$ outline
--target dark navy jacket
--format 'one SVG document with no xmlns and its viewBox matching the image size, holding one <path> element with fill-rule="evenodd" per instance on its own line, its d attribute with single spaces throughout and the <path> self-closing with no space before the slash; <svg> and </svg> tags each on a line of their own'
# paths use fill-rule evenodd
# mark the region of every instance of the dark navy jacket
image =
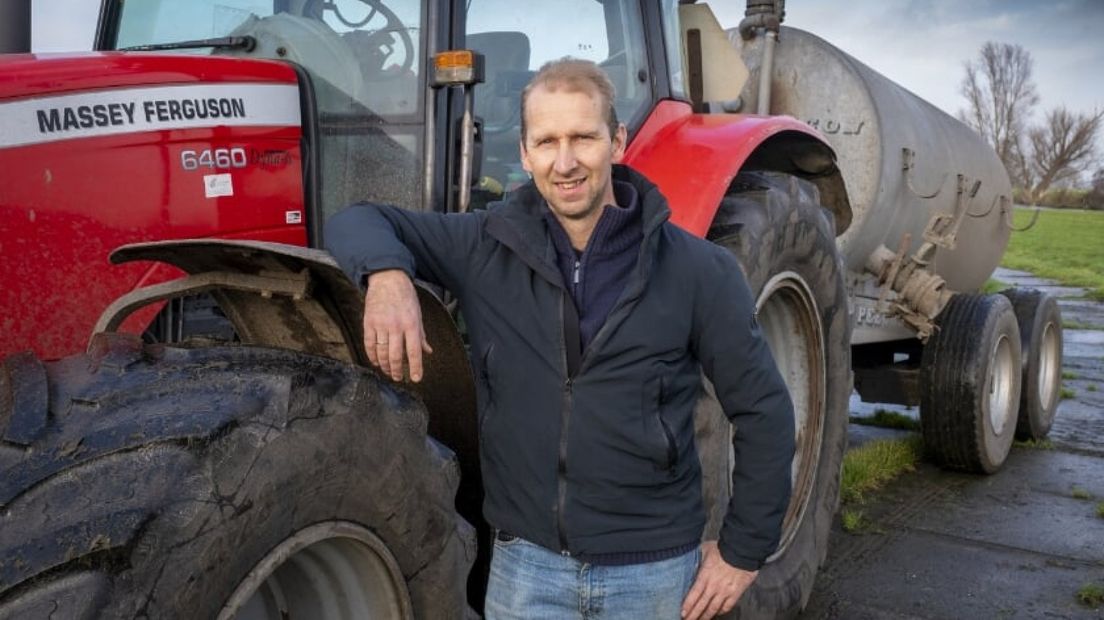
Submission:
<svg viewBox="0 0 1104 620">
<path fill-rule="evenodd" d="M 669 223 L 665 199 L 652 183 L 627 167 L 614 165 L 614 179 L 633 184 L 641 202 L 643 239 L 636 265 L 612 311 L 580 357 L 567 346 L 574 308 L 556 261 L 556 253 L 543 214 L 547 208 L 534 183 L 524 185 L 490 210 L 466 214 L 438 214 L 367 205 L 352 206 L 330 219 L 324 232 L 329 250 L 356 283 L 374 271 L 395 268 L 450 289 L 460 301 L 469 333 L 478 392 L 481 456 L 485 488 L 484 515 L 491 525 L 550 549 L 580 557 L 655 552 L 697 542 L 704 528 L 700 465 L 694 443 L 693 408 L 701 390 L 701 370 L 711 379 L 724 412 L 735 423 L 733 494 L 720 534 L 721 555 L 733 566 L 756 570 L 776 547 L 789 497 L 794 435 L 793 407 L 754 317 L 754 300 L 735 258 L 724 249 L 697 238 Z"/>
</svg>

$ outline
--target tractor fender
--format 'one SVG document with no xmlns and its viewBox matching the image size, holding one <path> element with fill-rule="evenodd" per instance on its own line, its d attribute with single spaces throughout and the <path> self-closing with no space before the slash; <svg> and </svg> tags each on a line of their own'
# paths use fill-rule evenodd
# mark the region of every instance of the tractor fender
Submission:
<svg viewBox="0 0 1104 620">
<path fill-rule="evenodd" d="M 659 103 L 634 137 L 622 160 L 645 175 L 657 185 L 666 197 L 672 211 L 672 222 L 697 236 L 705 236 L 721 203 L 737 174 L 744 169 L 773 170 L 807 179 L 818 187 L 821 204 L 834 214 L 836 236 L 846 230 L 852 219 L 852 211 L 841 174 L 831 147 L 812 127 L 789 116 L 762 116 L 739 114 L 695 114 L 685 102 L 667 100 Z"/>
<path fill-rule="evenodd" d="M 213 296 L 245 344 L 293 350 L 360 365 L 368 365 L 362 338 L 363 295 L 325 251 L 272 242 L 195 239 L 130 244 L 117 249 L 109 256 L 113 264 L 142 260 L 168 264 L 188 274 L 184 278 L 140 288 L 117 299 L 104 312 L 96 326 L 95 333 L 115 331 L 131 312 L 166 299 L 205 292 Z M 476 396 L 473 375 L 462 339 L 449 312 L 435 294 L 423 286 L 417 286 L 426 336 L 435 351 L 424 357 L 425 370 L 422 382 L 403 384 L 422 399 L 430 415 L 430 434 L 459 454 L 462 470 L 477 469 Z M 97 347 L 98 335 L 93 335 L 90 350 Z"/>
</svg>

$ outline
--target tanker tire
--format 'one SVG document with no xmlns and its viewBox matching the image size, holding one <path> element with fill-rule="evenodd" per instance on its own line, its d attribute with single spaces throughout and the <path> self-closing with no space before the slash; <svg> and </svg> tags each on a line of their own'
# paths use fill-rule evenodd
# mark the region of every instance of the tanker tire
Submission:
<svg viewBox="0 0 1104 620">
<path fill-rule="evenodd" d="M 1011 303 L 1002 295 L 960 294 L 953 297 L 937 318 L 937 329 L 924 347 L 920 371 L 920 408 L 921 428 L 926 456 L 943 468 L 974 473 L 995 473 L 1003 464 L 1010 450 L 1016 427 L 1016 410 L 1020 395 L 1020 334 Z"/>
<path fill-rule="evenodd" d="M 1060 398 L 1062 350 L 1063 342 L 1061 313 L 1056 298 L 1034 289 L 1012 288 L 1000 292 L 1011 302 L 1020 329 L 1023 373 L 1016 430 L 1016 440 L 1042 440 L 1048 435 L 1054 419 Z"/>
<path fill-rule="evenodd" d="M 243 347 L 185 349 L 143 344 L 135 337 L 98 336 L 90 352 L 44 365 L 29 354 L 10 356 L 0 370 L 0 618 L 47 617 L 84 618 L 214 618 L 251 572 L 265 577 L 273 550 L 293 551 L 295 560 L 284 565 L 332 586 L 349 573 L 364 577 L 357 591 L 408 593 L 407 616 L 422 618 L 452 618 L 466 615 L 465 580 L 475 554 L 473 530 L 453 509 L 459 473 L 452 454 L 426 435 L 427 416 L 418 402 L 363 368 L 288 351 Z M 312 617 L 353 617 L 370 606 L 346 606 L 347 615 L 306 614 Z M 297 553 L 289 541 L 326 542 Z M 301 593 L 298 585 L 281 594 L 293 606 Z"/>
<path fill-rule="evenodd" d="M 732 185 L 733 193 L 724 199 L 708 238 L 732 251 L 740 261 L 750 287 L 760 304 L 759 322 L 770 341 L 772 318 L 766 313 L 777 305 L 761 297 L 770 282 L 804 282 L 815 306 L 808 318 L 820 328 L 821 345 L 819 370 L 810 374 L 811 381 L 824 389 L 809 389 L 816 399 L 803 407 L 795 397 L 795 412 L 799 417 L 810 411 L 821 427 L 798 449 L 799 454 L 817 454 L 802 471 L 808 471 L 807 482 L 797 481 L 789 512 L 794 511 L 792 524 L 785 524 L 780 550 L 762 567 L 757 579 L 728 617 L 746 619 L 794 617 L 803 609 L 811 594 L 818 569 L 827 555 L 829 535 L 839 500 L 839 478 L 846 446 L 849 398 L 852 390 L 850 355 L 850 322 L 842 261 L 835 243 L 831 215 L 819 206 L 817 190 L 812 184 L 786 174 L 767 172 L 745 172 L 738 175 Z M 707 440 L 701 447 L 704 462 L 726 462 L 730 444 Z M 721 490 L 706 488 L 706 497 L 729 496 Z M 704 473 L 705 485 L 717 484 L 717 476 Z M 719 481 L 732 487 L 727 468 Z M 724 511 L 713 507 L 710 518 L 714 520 Z M 786 342 L 786 349 L 798 348 L 798 343 Z M 780 365 L 779 351 L 771 344 Z M 802 508 L 801 488 L 806 489 Z"/>
</svg>

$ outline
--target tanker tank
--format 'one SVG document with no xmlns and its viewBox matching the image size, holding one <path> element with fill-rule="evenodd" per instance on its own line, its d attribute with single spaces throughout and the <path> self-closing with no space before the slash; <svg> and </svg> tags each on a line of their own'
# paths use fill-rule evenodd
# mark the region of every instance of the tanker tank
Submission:
<svg viewBox="0 0 1104 620">
<path fill-rule="evenodd" d="M 1010 236 L 1011 186 L 1006 171 L 993 150 L 972 129 L 820 38 L 796 28 L 781 27 L 774 53 L 769 113 L 790 115 L 817 128 L 835 149 L 853 210 L 852 224 L 837 241 L 849 271 L 861 274 L 872 254 L 882 245 L 897 254 L 908 234 L 907 254 L 914 254 L 924 242 L 926 229 L 940 213 L 935 236 L 943 238 L 931 259 L 933 270 L 953 292 L 978 290 L 997 267 Z M 759 68 L 763 36 L 745 42 L 735 28 L 727 33 L 752 72 L 741 96 L 744 103 L 758 100 Z"/>
</svg>

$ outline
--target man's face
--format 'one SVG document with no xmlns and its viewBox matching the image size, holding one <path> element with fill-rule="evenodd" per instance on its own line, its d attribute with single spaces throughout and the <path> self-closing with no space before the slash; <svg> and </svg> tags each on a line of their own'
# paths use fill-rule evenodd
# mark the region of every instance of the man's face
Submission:
<svg viewBox="0 0 1104 620">
<path fill-rule="evenodd" d="M 538 189 L 558 219 L 576 220 L 597 219 L 604 205 L 614 203 L 611 181 L 612 163 L 620 161 L 624 153 L 626 134 L 624 126 L 620 126 L 614 136 L 610 135 L 600 96 L 584 91 L 551 90 L 541 85 L 530 92 L 525 107 L 527 134 L 521 142 L 521 158 L 524 169 L 531 173 Z"/>
</svg>

